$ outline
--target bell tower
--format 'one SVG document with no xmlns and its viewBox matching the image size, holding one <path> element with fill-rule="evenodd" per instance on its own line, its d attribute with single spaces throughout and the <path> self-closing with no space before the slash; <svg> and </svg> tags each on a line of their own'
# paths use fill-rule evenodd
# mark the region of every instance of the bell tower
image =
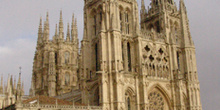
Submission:
<svg viewBox="0 0 220 110">
<path fill-rule="evenodd" d="M 128 2 L 116 0 L 84 0 L 85 5 L 84 8 L 84 35 L 83 39 L 81 43 L 82 44 L 81 48 L 82 60 L 80 71 L 81 88 L 83 92 L 82 99 L 83 104 L 101 105 L 105 108 L 112 109 L 117 109 L 122 108 L 124 99 L 122 95 L 119 95 L 123 92 L 120 88 L 119 79 L 120 75 L 124 72 L 129 72 L 134 71 L 134 67 L 135 63 L 131 62 L 134 60 L 130 57 L 135 57 L 131 53 L 133 44 L 130 44 L 129 40 L 138 35 L 139 25 L 138 8 L 136 0 L 130 1 Z M 124 48 L 130 48 L 125 50 Z M 86 100 L 90 99 L 89 102 Z"/>
</svg>

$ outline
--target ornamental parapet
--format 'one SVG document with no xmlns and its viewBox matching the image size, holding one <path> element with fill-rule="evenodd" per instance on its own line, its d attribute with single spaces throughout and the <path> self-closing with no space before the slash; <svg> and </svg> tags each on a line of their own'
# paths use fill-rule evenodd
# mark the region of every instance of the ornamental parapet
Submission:
<svg viewBox="0 0 220 110">
<path fill-rule="evenodd" d="M 42 104 L 20 104 L 18 110 L 19 108 L 26 109 L 36 109 L 34 108 L 41 109 L 60 109 L 60 110 L 64 109 L 79 110 L 102 110 L 102 107 L 100 106 L 81 106 L 67 105 L 56 105 Z"/>
<path fill-rule="evenodd" d="M 166 35 L 162 33 L 156 33 L 155 31 L 141 30 L 141 34 L 143 39 L 146 39 L 160 42 L 165 42 Z"/>
</svg>

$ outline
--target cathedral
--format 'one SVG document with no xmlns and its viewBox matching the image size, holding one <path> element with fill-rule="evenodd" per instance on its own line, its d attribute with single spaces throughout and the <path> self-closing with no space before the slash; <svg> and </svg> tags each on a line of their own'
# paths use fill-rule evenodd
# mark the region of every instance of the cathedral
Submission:
<svg viewBox="0 0 220 110">
<path fill-rule="evenodd" d="M 101 107 L 101 110 L 202 110 L 200 95 L 200 86 L 198 78 L 195 48 L 190 32 L 189 26 L 189 22 L 185 5 L 184 0 L 180 0 L 178 9 L 174 0 L 151 0 L 150 6 L 146 9 L 144 0 L 142 0 L 140 14 L 139 13 L 137 0 L 84 0 L 84 30 L 82 42 L 79 44 L 77 22 L 73 14 L 71 26 L 68 24 L 66 33 L 64 36 L 62 13 L 60 11 L 60 19 L 59 23 L 56 27 L 52 39 L 50 39 L 49 16 L 48 12 L 45 22 L 40 21 L 36 50 L 33 65 L 32 82 L 30 92 L 31 96 L 41 95 L 58 98 L 79 103 L 86 105 L 97 106 Z"/>
</svg>

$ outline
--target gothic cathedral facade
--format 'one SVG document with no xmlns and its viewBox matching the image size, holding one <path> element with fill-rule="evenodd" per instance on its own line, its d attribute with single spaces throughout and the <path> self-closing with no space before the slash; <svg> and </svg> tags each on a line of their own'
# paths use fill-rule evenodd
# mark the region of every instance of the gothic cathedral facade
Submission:
<svg viewBox="0 0 220 110">
<path fill-rule="evenodd" d="M 149 9 L 145 8 L 144 0 L 142 0 L 140 15 L 140 20 L 139 17 L 137 0 L 84 0 L 84 31 L 83 38 L 81 42 L 81 48 L 79 48 L 76 20 L 73 19 L 71 34 L 68 27 L 66 38 L 64 41 L 62 17 L 62 12 L 59 25 L 59 34 L 57 30 L 52 40 L 49 40 L 49 23 L 48 16 L 44 24 L 44 28 L 42 31 L 42 23 L 40 23 L 37 47 L 34 60 L 33 71 L 32 86 L 30 92 L 33 95 L 40 95 L 57 96 L 69 92 L 80 91 L 80 103 L 93 105 L 102 106 L 103 110 L 202 110 L 200 95 L 200 87 L 197 70 L 195 47 L 190 34 L 189 25 L 186 8 L 183 0 L 180 0 L 179 10 L 173 0 L 152 0 Z"/>
</svg>

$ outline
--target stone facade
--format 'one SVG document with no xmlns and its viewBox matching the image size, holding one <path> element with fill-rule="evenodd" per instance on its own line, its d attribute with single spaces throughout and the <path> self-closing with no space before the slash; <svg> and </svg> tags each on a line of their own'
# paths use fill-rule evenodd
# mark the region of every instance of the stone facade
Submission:
<svg viewBox="0 0 220 110">
<path fill-rule="evenodd" d="M 189 25 L 186 8 L 183 0 L 180 0 L 179 11 L 173 0 L 152 0 L 150 8 L 146 9 L 144 4 L 144 0 L 142 0 L 140 17 L 141 24 L 139 20 L 138 5 L 136 0 L 84 0 L 84 35 L 81 44 L 80 54 L 78 56 L 78 39 L 74 37 L 70 41 L 70 33 L 68 30 L 66 40 L 64 40 L 62 26 L 62 15 L 59 26 L 59 36 L 56 31 L 53 40 L 49 40 L 49 19 L 45 21 L 44 32 L 42 32 L 41 23 L 39 28 L 38 43 L 34 61 L 32 85 L 31 91 L 32 95 L 41 94 L 52 96 L 62 95 L 64 93 L 80 91 L 80 99 L 78 99 L 81 103 L 86 105 L 101 106 L 103 110 L 202 110 L 200 95 L 200 89 L 197 70 L 195 47 L 190 34 Z M 71 65 L 65 65 L 65 52 L 69 45 L 71 45 L 68 50 L 70 57 Z M 65 84 L 66 71 L 68 71 L 70 78 L 68 87 Z M 73 35 L 78 32 L 72 31 Z"/>
</svg>

